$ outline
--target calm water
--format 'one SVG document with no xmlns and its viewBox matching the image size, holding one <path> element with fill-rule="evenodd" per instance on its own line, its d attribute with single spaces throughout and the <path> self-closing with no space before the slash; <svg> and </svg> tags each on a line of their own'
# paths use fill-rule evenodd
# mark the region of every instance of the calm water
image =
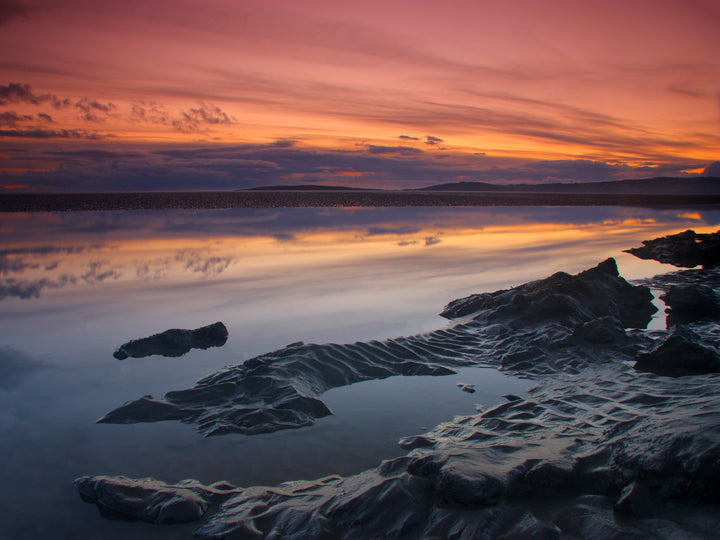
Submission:
<svg viewBox="0 0 720 540">
<path fill-rule="evenodd" d="M 426 208 L 174 211 L 0 215 L 0 536 L 19 538 L 124 538 L 133 535 L 170 538 L 190 532 L 194 526 L 159 527 L 103 520 L 92 506 L 82 503 L 70 482 L 82 474 L 123 474 L 134 477 L 153 476 L 169 482 L 191 477 L 207 482 L 225 479 L 239 485 L 273 484 L 288 480 L 358 472 L 403 453 L 395 443 L 399 437 L 421 433 L 455 414 L 471 414 L 477 405 L 497 404 L 505 393 L 523 393 L 531 383 L 487 369 L 467 369 L 452 377 L 391 378 L 332 390 L 323 397 L 335 414 L 309 428 L 251 437 L 232 435 L 205 439 L 190 426 L 174 422 L 126 426 L 95 424 L 95 420 L 127 400 L 188 387 L 212 371 L 294 342 L 348 342 L 412 334 L 442 327 L 447 323 L 436 315 L 450 299 L 516 285 L 562 270 L 575 273 L 613 255 L 629 280 L 667 271 L 673 267 L 635 259 L 620 252 L 645 240 L 690 228 L 709 233 L 720 221 L 720 211 L 537 207 L 432 209 Z M 194 328 L 222 320 L 231 334 L 225 347 L 192 352 L 180 358 L 113 359 L 112 353 L 121 343 L 172 328 Z M 476 383 L 477 393 L 468 394 L 456 388 L 457 381 Z"/>
</svg>

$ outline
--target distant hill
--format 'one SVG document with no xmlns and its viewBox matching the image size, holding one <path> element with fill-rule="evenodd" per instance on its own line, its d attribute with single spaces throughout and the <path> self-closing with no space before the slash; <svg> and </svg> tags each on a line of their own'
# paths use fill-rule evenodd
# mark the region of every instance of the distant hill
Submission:
<svg viewBox="0 0 720 540">
<path fill-rule="evenodd" d="M 366 191 L 366 188 L 359 188 L 343 186 L 333 186 L 313 184 L 304 184 L 302 185 L 281 185 L 273 186 L 275 185 L 249 188 L 244 189 L 240 191 Z"/>
<path fill-rule="evenodd" d="M 614 181 L 575 183 L 518 184 L 497 184 L 481 182 L 465 182 L 440 184 L 412 190 L 417 191 L 481 192 L 558 193 L 599 194 L 720 194 L 720 177 L 655 177 L 657 178 L 633 179 Z"/>
</svg>

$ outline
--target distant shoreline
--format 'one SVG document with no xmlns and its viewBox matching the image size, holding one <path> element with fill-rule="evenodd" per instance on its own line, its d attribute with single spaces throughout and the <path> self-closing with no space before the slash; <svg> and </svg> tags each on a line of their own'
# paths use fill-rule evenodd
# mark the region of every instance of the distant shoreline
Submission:
<svg viewBox="0 0 720 540">
<path fill-rule="evenodd" d="M 0 194 L 0 212 L 40 212 L 190 209 L 341 207 L 422 207 L 523 206 L 626 206 L 678 208 L 692 206 L 720 206 L 720 194 L 641 194 L 486 192 L 354 190 L 296 191 L 253 190 L 248 191 L 196 192 L 139 192 L 117 193 L 30 193 Z"/>
</svg>

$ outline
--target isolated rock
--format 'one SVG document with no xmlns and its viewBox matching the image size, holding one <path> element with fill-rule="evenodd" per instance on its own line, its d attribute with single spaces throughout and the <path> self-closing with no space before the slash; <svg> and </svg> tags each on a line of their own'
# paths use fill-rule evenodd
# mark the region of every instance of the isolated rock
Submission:
<svg viewBox="0 0 720 540">
<path fill-rule="evenodd" d="M 687 327 L 683 326 L 675 326 L 670 335 L 650 351 L 638 355 L 635 369 L 651 372 L 661 375 L 676 377 L 687 375 L 714 373 L 720 373 L 720 354 L 716 347 L 704 343 L 700 336 Z"/>
<path fill-rule="evenodd" d="M 714 268 L 720 264 L 720 231 L 707 234 L 697 234 L 692 229 L 680 233 L 642 242 L 643 246 L 638 248 L 632 248 L 624 251 L 642 259 L 651 259 L 681 267 L 691 268 L 701 265 L 705 268 Z"/>
<path fill-rule="evenodd" d="M 144 338 L 130 341 L 119 347 L 113 355 L 116 359 L 123 360 L 129 357 L 139 358 L 154 355 L 160 355 L 168 357 L 178 357 L 183 355 L 195 348 L 204 349 L 223 346 L 226 342 L 228 337 L 228 330 L 221 321 L 210 325 L 193 330 L 173 329 Z"/>
</svg>

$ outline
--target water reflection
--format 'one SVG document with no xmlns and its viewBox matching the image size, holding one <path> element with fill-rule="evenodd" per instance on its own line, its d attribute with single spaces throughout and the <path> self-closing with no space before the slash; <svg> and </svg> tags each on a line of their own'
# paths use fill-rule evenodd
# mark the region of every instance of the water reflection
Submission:
<svg viewBox="0 0 720 540">
<path fill-rule="evenodd" d="M 70 289 L 76 292 L 89 286 L 141 282 L 191 283 L 196 280 L 254 280 L 275 278 L 290 271 L 295 279 L 308 279 L 313 271 L 347 269 L 368 264 L 406 270 L 419 266 L 445 268 L 448 257 L 456 264 L 482 259 L 481 269 L 493 266 L 489 261 L 503 259 L 502 272 L 491 280 L 498 285 L 512 283 L 517 265 L 536 268 L 538 252 L 543 259 L 554 258 L 557 266 L 591 249 L 607 251 L 637 243 L 638 237 L 650 238 L 687 227 L 712 228 L 720 219 L 720 211 L 658 211 L 621 208 L 546 208 L 531 207 L 490 209 L 315 209 L 136 212 L 115 212 L 8 215 L 1 216 L 0 237 L 5 248 L 0 251 L 0 298 L 32 299 L 51 291 Z"/>
<path fill-rule="evenodd" d="M 326 399 L 336 413 L 311 428 L 253 438 L 237 436 L 201 439 L 191 427 L 175 423 L 127 426 L 94 424 L 95 420 L 130 398 L 187 387 L 214 370 L 294 342 L 348 342 L 406 335 L 436 329 L 447 323 L 436 315 L 448 301 L 468 294 L 513 286 L 563 270 L 573 274 L 615 255 L 626 278 L 640 278 L 673 268 L 621 254 L 640 241 L 690 228 L 703 232 L 714 230 L 720 218 L 718 210 L 655 210 L 624 208 L 458 208 L 312 209 L 126 212 L 0 215 L 0 371 L 11 374 L 0 387 L 0 476 L 13 499 L 0 501 L 0 519 L 8 531 L 24 531 L 27 523 L 38 521 L 39 536 L 127 538 L 132 535 L 127 525 L 97 519 L 71 487 L 72 478 L 84 474 L 154 475 L 169 482 L 192 476 L 209 483 L 224 477 L 242 485 L 272 483 L 333 473 L 352 474 L 400 452 L 394 443 L 398 436 L 416 434 L 455 413 L 472 413 L 475 403 L 496 404 L 502 394 L 522 392 L 525 384 L 496 373 L 473 371 L 450 377 L 376 381 L 369 385 L 332 390 Z M 174 328 L 196 328 L 223 320 L 230 334 L 223 348 L 193 350 L 181 358 L 150 357 L 119 362 L 111 355 L 123 342 Z M 138 529 L 140 535 L 176 537 L 174 529 Z M 475 383 L 479 393 L 470 395 L 456 388 L 459 381 Z"/>
</svg>

